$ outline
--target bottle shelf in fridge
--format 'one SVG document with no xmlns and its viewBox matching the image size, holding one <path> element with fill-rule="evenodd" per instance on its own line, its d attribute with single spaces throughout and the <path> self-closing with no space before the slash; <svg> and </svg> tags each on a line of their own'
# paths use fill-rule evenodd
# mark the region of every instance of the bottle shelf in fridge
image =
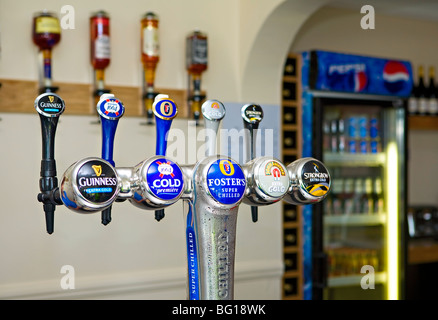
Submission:
<svg viewBox="0 0 438 320">
<path fill-rule="evenodd" d="M 324 163 L 329 166 L 365 166 L 370 167 L 383 166 L 386 162 L 386 158 L 384 153 L 372 153 L 368 154 L 352 153 L 337 153 L 325 152 L 324 155 Z"/>
<path fill-rule="evenodd" d="M 357 213 L 357 214 L 342 215 L 324 216 L 324 225 L 327 226 L 369 226 L 382 225 L 386 223 L 386 213 L 376 214 L 361 214 Z"/>
<path fill-rule="evenodd" d="M 360 286 L 362 278 L 363 278 L 365 274 L 359 274 L 357 275 L 350 275 L 336 276 L 332 276 L 328 277 L 328 287 L 332 288 L 336 287 L 353 286 Z M 387 277 L 386 272 L 377 272 L 374 274 L 374 278 L 375 284 L 384 283 L 386 282 Z"/>
</svg>

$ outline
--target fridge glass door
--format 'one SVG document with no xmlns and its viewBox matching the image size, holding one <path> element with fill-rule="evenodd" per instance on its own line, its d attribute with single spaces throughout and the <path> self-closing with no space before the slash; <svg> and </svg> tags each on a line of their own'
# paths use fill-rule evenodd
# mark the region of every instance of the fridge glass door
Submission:
<svg viewBox="0 0 438 320">
<path fill-rule="evenodd" d="M 323 294 L 325 299 L 399 299 L 399 283 L 402 257 L 401 242 L 402 236 L 400 212 L 404 209 L 400 198 L 404 193 L 403 187 L 404 181 L 404 109 L 384 106 L 375 103 L 355 105 L 341 103 L 324 105 L 322 112 L 322 158 L 332 176 L 332 186 L 330 194 L 323 202 L 323 249 L 327 257 L 327 284 Z"/>
</svg>

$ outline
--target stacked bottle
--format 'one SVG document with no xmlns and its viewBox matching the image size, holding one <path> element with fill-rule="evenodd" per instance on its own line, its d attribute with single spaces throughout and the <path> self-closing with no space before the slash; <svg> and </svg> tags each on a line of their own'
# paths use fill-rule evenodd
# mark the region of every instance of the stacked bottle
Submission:
<svg viewBox="0 0 438 320">
<path fill-rule="evenodd" d="M 417 81 L 414 85 L 412 89 L 411 94 L 408 100 L 408 111 L 410 115 L 433 116 L 438 116 L 438 89 L 435 83 L 435 66 L 429 66 L 428 71 L 428 82 L 426 85 L 426 78 L 425 69 L 423 65 L 419 65 L 417 69 Z"/>
<path fill-rule="evenodd" d="M 326 250 L 328 258 L 328 272 L 330 277 L 335 276 L 340 276 L 361 274 L 361 268 L 366 265 L 373 267 L 375 272 L 382 271 L 380 253 L 377 249 L 342 246 L 342 247 L 327 248 Z"/>
<path fill-rule="evenodd" d="M 364 154 L 381 152 L 381 134 L 379 126 L 379 116 L 376 114 L 349 114 L 349 115 L 335 119 L 327 120 L 323 123 L 324 143 L 324 151 L 335 153 L 359 153 Z"/>
<path fill-rule="evenodd" d="M 324 201 L 324 211 L 326 216 L 347 215 L 354 215 L 369 214 L 367 215 L 382 214 L 384 211 L 384 202 L 382 185 L 382 181 L 380 177 L 376 177 L 338 178 L 334 177 L 331 192 Z"/>
</svg>

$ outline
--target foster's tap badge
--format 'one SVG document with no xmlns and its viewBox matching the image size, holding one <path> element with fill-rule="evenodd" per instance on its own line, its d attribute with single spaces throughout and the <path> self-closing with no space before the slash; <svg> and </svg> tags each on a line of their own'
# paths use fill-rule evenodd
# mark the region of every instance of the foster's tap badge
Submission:
<svg viewBox="0 0 438 320">
<path fill-rule="evenodd" d="M 100 116 L 101 116 L 106 119 L 111 120 L 116 120 L 122 117 L 124 113 L 125 109 L 123 104 L 119 99 L 115 98 L 113 94 L 103 94 L 100 99 L 97 105 L 97 110 Z"/>
<path fill-rule="evenodd" d="M 153 111 L 156 116 L 161 119 L 166 120 L 171 120 L 176 117 L 177 113 L 177 108 L 175 102 L 171 99 L 169 99 L 167 95 L 165 95 L 159 94 L 161 95 L 157 95 L 153 104 Z"/>
<path fill-rule="evenodd" d="M 173 162 L 167 159 L 163 158 L 158 159 L 154 160 L 147 170 L 147 183 L 149 187 L 151 192 L 158 198 L 165 200 L 170 200 L 177 199 L 181 194 L 183 190 L 184 185 L 183 174 L 179 166 Z"/>
<path fill-rule="evenodd" d="M 213 198 L 220 203 L 228 205 L 238 203 L 244 195 L 246 184 L 245 176 L 240 166 L 230 158 L 226 158 L 224 159 L 219 159 L 212 164 L 208 170 L 207 175 L 207 186 Z"/>
<path fill-rule="evenodd" d="M 43 93 L 37 97 L 34 103 L 35 108 L 39 114 L 48 117 L 59 117 L 63 113 L 65 108 L 65 104 L 63 100 L 57 95 L 53 93 Z"/>
</svg>

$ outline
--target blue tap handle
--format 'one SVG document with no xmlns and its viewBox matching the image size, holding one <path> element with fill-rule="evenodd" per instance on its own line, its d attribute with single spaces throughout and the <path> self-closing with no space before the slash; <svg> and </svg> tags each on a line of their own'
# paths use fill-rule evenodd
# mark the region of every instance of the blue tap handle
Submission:
<svg viewBox="0 0 438 320">
<path fill-rule="evenodd" d="M 167 136 L 170 129 L 173 118 L 175 118 L 177 114 L 177 108 L 175 102 L 171 99 L 169 99 L 167 95 L 160 94 L 157 95 L 153 104 L 153 111 L 155 115 L 156 125 L 156 155 L 160 155 L 165 156 L 167 147 Z"/>
<path fill-rule="evenodd" d="M 166 156 L 167 140 L 168 133 L 170 129 L 172 121 L 176 116 L 178 111 L 175 103 L 173 100 L 168 98 L 168 95 L 158 94 L 155 98 L 152 109 L 155 115 L 156 131 L 156 155 Z M 155 220 L 160 221 L 164 216 L 164 209 L 160 209 L 155 211 Z"/>
<path fill-rule="evenodd" d="M 102 94 L 99 101 L 97 105 L 97 111 L 100 116 L 102 131 L 102 158 L 110 163 L 114 168 L 115 164 L 113 159 L 114 139 L 119 119 L 123 116 L 125 109 L 121 101 L 115 98 L 113 94 Z M 110 207 L 102 211 L 102 224 L 107 225 L 111 220 L 111 205 Z"/>
</svg>

